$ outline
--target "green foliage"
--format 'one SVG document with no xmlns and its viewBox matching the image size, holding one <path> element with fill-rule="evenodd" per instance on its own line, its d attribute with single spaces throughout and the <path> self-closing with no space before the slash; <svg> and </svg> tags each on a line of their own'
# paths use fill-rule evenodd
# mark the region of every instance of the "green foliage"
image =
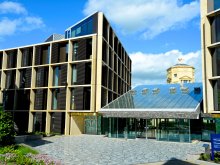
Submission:
<svg viewBox="0 0 220 165">
<path fill-rule="evenodd" d="M 26 154 L 30 153 L 33 154 L 38 154 L 38 151 L 32 149 L 32 148 L 25 146 L 21 145 L 20 144 L 16 150 L 18 152 L 22 154 Z"/>
<path fill-rule="evenodd" d="M 210 154 L 202 153 L 200 154 L 200 158 L 198 159 L 206 161 L 210 160 Z"/>
<path fill-rule="evenodd" d="M 15 152 L 15 147 L 13 144 L 12 146 L 8 146 L 0 147 L 0 154 L 13 153 Z"/>
<path fill-rule="evenodd" d="M 33 154 L 38 154 L 38 152 L 27 146 L 21 145 L 12 145 L 8 146 L 0 147 L 0 154 L 13 153 L 24 154 L 22 155 L 30 153 Z"/>
<path fill-rule="evenodd" d="M 1 106 L 0 111 L 0 146 L 4 146 L 9 145 L 14 143 L 14 138 L 15 134 L 14 127 L 14 123 L 12 119 L 12 116 L 8 113 L 3 111 Z"/>
<path fill-rule="evenodd" d="M 215 152 L 214 157 L 214 162 L 216 163 L 220 163 L 220 152 Z"/>
<path fill-rule="evenodd" d="M 19 153 L 12 155 L 13 154 L 9 155 L 9 154 L 6 156 L 0 156 L 0 161 L 2 161 L 2 163 L 11 164 L 27 165 L 45 165 L 45 163 L 41 160 L 42 161 L 38 161 L 26 156 L 27 155 L 18 154 Z"/>
<path fill-rule="evenodd" d="M 29 147 L 21 145 L 10 145 L 12 146 L 8 146 L 2 147 L 0 149 L 0 155 L 2 154 L 6 154 L 1 156 L 0 157 L 0 164 L 3 163 L 11 164 L 28 165 L 43 165 L 46 164 L 42 161 L 39 161 L 35 160 L 30 157 L 26 156 L 28 154 L 38 154 L 38 152 L 37 151 L 32 149 Z"/>
<path fill-rule="evenodd" d="M 47 137 L 47 134 L 45 132 L 41 132 L 37 131 L 35 132 L 26 132 L 27 135 L 42 135 L 43 137 Z"/>
</svg>

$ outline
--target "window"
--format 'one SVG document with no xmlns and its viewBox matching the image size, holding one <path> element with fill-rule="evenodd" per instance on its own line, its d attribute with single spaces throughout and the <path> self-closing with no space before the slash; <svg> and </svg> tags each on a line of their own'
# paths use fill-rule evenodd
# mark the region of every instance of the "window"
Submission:
<svg viewBox="0 0 220 165">
<path fill-rule="evenodd" d="M 67 29 L 69 30 L 66 30 L 67 35 L 66 33 L 65 37 L 68 38 L 73 37 L 77 37 L 79 36 L 91 34 L 97 31 L 95 30 L 97 29 L 92 28 L 94 27 L 93 24 L 93 20 L 94 16 L 92 16 L 88 18 L 76 25 L 72 27 L 71 26 L 71 30 Z M 69 34 L 71 31 L 71 35 Z M 96 15 L 95 15 L 96 17 L 98 16 Z"/>
<path fill-rule="evenodd" d="M 211 34 L 212 32 L 211 39 L 212 43 L 215 43 L 220 41 L 220 31 L 218 30 L 220 27 L 220 16 L 218 15 L 219 16 L 215 16 L 211 21 Z"/>
<path fill-rule="evenodd" d="M 78 27 L 76 30 L 76 35 L 80 34 L 81 32 L 81 27 Z"/>
<path fill-rule="evenodd" d="M 177 77 L 177 74 L 174 74 L 174 77 Z"/>
<path fill-rule="evenodd" d="M 26 74 L 26 70 L 21 70 L 20 75 L 20 88 L 25 88 Z"/>
<path fill-rule="evenodd" d="M 38 83 L 41 79 L 41 72 L 37 72 L 37 76 L 36 80 Z"/>
<path fill-rule="evenodd" d="M 72 89 L 71 94 L 71 105 L 70 109 L 74 110 L 75 108 L 74 94 L 75 95 L 74 89 Z"/>
<path fill-rule="evenodd" d="M 68 54 L 69 48 L 69 44 L 66 44 L 66 50 L 65 48 L 66 53 L 67 61 L 68 59 Z"/>
<path fill-rule="evenodd" d="M 40 55 L 41 55 L 40 60 L 41 58 L 41 64 L 40 62 L 41 66 L 43 64 L 49 64 L 50 60 L 50 46 L 49 45 L 47 46 L 42 47 L 42 51 Z M 38 56 L 37 58 L 39 58 Z"/>
<path fill-rule="evenodd" d="M 72 84 L 73 84 L 77 82 L 77 72 L 76 65 L 73 65 L 72 74 Z"/>
<path fill-rule="evenodd" d="M 76 30 L 72 29 L 71 31 L 71 37 L 75 37 L 76 35 Z M 70 36 L 68 37 L 69 39 L 70 37 Z M 69 32 L 70 34 L 70 31 Z"/>
<path fill-rule="evenodd" d="M 183 80 L 183 83 L 188 83 L 188 80 Z"/>
<path fill-rule="evenodd" d="M 59 66 L 54 68 L 53 81 L 53 86 L 59 86 L 59 77 L 60 71 L 60 67 Z"/>
<path fill-rule="evenodd" d="M 50 63 L 50 46 L 48 46 L 47 57 L 47 63 Z"/>
<path fill-rule="evenodd" d="M 213 71 L 212 72 L 213 76 L 220 76 L 220 67 L 219 69 L 220 63 L 220 48 L 215 48 L 214 52 L 213 50 L 212 61 L 212 69 Z"/>
<path fill-rule="evenodd" d="M 53 97 L 52 104 L 53 102 L 52 106 L 52 109 L 55 110 L 58 108 L 58 95 L 59 89 L 55 89 L 53 92 Z"/>
<path fill-rule="evenodd" d="M 74 42 L 73 47 L 73 60 L 72 58 L 73 61 L 78 59 L 78 42 Z"/>
</svg>

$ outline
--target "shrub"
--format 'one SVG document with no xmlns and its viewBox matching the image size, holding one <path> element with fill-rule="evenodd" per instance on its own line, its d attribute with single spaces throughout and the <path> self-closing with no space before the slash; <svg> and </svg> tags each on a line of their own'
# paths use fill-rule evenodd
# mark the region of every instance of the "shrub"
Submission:
<svg viewBox="0 0 220 165">
<path fill-rule="evenodd" d="M 214 161 L 215 163 L 219 163 L 220 161 L 220 152 L 215 152 L 214 157 Z"/>
<path fill-rule="evenodd" d="M 4 146 L 9 145 L 14 143 L 14 138 L 15 134 L 14 127 L 14 123 L 12 119 L 12 116 L 8 113 L 3 111 L 1 106 L 0 109 L 0 146 Z"/>
<path fill-rule="evenodd" d="M 198 159 L 206 161 L 210 160 L 210 155 L 205 153 L 201 153 L 203 154 L 200 154 L 200 158 Z"/>
</svg>

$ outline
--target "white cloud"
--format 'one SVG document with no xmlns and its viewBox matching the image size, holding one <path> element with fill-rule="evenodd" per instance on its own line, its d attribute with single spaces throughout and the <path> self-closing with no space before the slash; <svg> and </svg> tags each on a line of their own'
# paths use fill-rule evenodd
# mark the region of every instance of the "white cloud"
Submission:
<svg viewBox="0 0 220 165">
<path fill-rule="evenodd" d="M 36 29 L 40 29 L 44 27 L 45 27 L 45 25 L 41 17 L 31 16 L 30 15 L 26 9 L 19 3 L 9 1 L 5 1 L 5 2 L 0 3 L 0 37 L 2 38 L 3 36 L 12 35 L 17 32 L 22 31 L 31 31 Z M 10 13 L 14 13 L 14 15 L 6 15 Z"/>
<path fill-rule="evenodd" d="M 19 3 L 9 1 L 5 1 L 5 2 L 0 3 L 0 13 L 4 13 L 4 14 L 6 13 L 10 13 L 23 14 L 27 13 L 26 9 Z"/>
<path fill-rule="evenodd" d="M 195 0 L 190 3 L 186 4 L 180 4 L 178 0 L 135 0 L 119 0 L 115 1 L 109 0 L 102 1 L 98 0 L 88 0 L 83 11 L 86 16 L 96 11 L 103 11 L 109 20 L 116 24 L 122 31 L 124 33 L 132 33 L 141 32 L 142 36 L 146 39 L 150 39 L 162 33 L 176 28 L 180 28 L 190 21 L 199 16 L 200 8 L 199 1 Z"/>
<path fill-rule="evenodd" d="M 132 86 L 134 86 L 142 84 L 157 84 L 166 83 L 166 70 L 170 67 L 176 64 L 178 60 L 178 58 L 183 58 L 185 63 L 189 65 L 191 65 L 195 67 L 195 77 L 197 82 L 201 82 L 202 80 L 202 76 L 201 57 L 201 53 L 200 51 L 192 52 L 185 54 L 184 54 L 178 50 L 172 50 L 165 53 L 155 54 L 151 54 L 139 52 L 133 53 L 130 54 L 130 58 L 132 59 Z"/>
<path fill-rule="evenodd" d="M 17 25 L 19 21 L 15 20 L 10 20 L 7 18 L 3 18 L 0 22 L 0 36 L 6 35 L 10 35 L 14 33 L 16 30 Z"/>
<path fill-rule="evenodd" d="M 22 25 L 21 30 L 26 31 L 30 31 L 35 29 L 39 29 L 45 26 L 45 24 L 43 22 L 42 18 L 38 17 L 34 17 L 28 16 L 29 17 L 25 17 L 23 21 L 25 23 L 25 27 L 24 25 Z"/>
</svg>

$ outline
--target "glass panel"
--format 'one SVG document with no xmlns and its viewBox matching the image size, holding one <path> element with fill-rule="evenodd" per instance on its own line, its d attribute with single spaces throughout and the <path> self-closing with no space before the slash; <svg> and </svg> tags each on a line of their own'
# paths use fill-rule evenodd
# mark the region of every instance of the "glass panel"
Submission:
<svg viewBox="0 0 220 165">
<path fill-rule="evenodd" d="M 93 27 L 93 17 L 95 16 L 92 16 L 83 21 L 71 28 L 71 37 L 76 37 L 84 35 L 93 34 L 91 33 L 95 32 L 94 28 Z M 70 35 L 68 35 L 64 37 L 69 38 L 70 38 Z M 69 32 L 70 32 L 70 30 L 66 30 Z"/>
<path fill-rule="evenodd" d="M 188 119 L 179 119 L 179 130 L 180 138 L 180 142 L 191 142 L 190 135 L 190 120 Z"/>
<path fill-rule="evenodd" d="M 137 138 L 146 138 L 146 119 L 137 119 Z"/>
<path fill-rule="evenodd" d="M 53 110 L 56 110 L 58 106 L 57 105 L 58 100 L 57 102 L 57 100 L 58 90 L 54 90 L 53 93 L 53 100 L 52 101 L 53 105 L 52 106 Z"/>
<path fill-rule="evenodd" d="M 60 68 L 59 67 L 55 67 L 54 70 L 53 84 L 53 86 L 59 86 L 59 78 Z"/>
<path fill-rule="evenodd" d="M 101 131 L 103 135 L 108 136 L 109 132 L 109 118 L 103 117 L 101 117 Z"/>
<path fill-rule="evenodd" d="M 75 108 L 75 103 L 74 98 L 75 94 L 74 89 L 72 89 L 71 94 L 71 105 L 70 109 L 74 110 Z"/>
<path fill-rule="evenodd" d="M 69 44 L 66 44 L 66 50 L 65 48 L 66 56 L 66 61 L 68 61 L 68 54 L 69 48 Z"/>
<path fill-rule="evenodd" d="M 109 137 L 117 138 L 117 134 L 118 124 L 118 118 L 109 118 L 110 129 L 109 127 L 110 130 L 109 131 Z"/>
<path fill-rule="evenodd" d="M 127 121 L 127 138 L 130 139 L 135 139 L 136 137 L 136 119 L 132 118 L 128 118 L 126 119 Z"/>
<path fill-rule="evenodd" d="M 131 92 L 127 92 L 122 96 L 112 102 L 108 104 L 108 108 L 125 108 L 132 109 L 130 108 L 139 109 L 148 109 L 157 108 L 166 111 L 167 107 L 169 109 L 174 109 L 174 111 L 177 109 L 184 109 L 182 108 L 191 109 L 196 108 L 201 101 L 202 99 L 202 92 L 195 93 L 193 88 L 201 88 L 202 90 L 202 84 L 200 83 L 188 83 L 184 84 L 184 86 L 187 90 L 189 92 L 183 92 L 182 93 L 180 84 L 176 84 L 156 85 L 145 85 L 139 86 L 133 89 L 137 92 L 132 94 Z M 170 93 L 170 89 L 171 87 L 175 87 L 176 91 L 175 93 Z M 144 89 L 147 88 L 148 90 L 147 94 L 142 95 L 142 90 Z M 153 90 L 156 88 L 160 89 L 158 93 L 153 93 Z M 102 85 L 104 84 L 102 81 Z M 104 109 L 107 107 L 103 107 Z"/>
<path fill-rule="evenodd" d="M 47 58 L 47 62 L 49 65 L 50 61 L 50 46 L 48 46 Z"/>
<path fill-rule="evenodd" d="M 72 84 L 73 84 L 77 82 L 77 72 L 76 65 L 73 65 L 72 74 Z"/>
<path fill-rule="evenodd" d="M 76 30 L 75 29 L 71 29 L 71 37 L 75 37 L 76 35 Z M 68 36 L 68 38 L 69 38 L 69 37 Z"/>
<path fill-rule="evenodd" d="M 78 27 L 76 30 L 76 35 L 80 34 L 81 32 L 81 27 Z"/>
<path fill-rule="evenodd" d="M 210 141 L 210 134 L 215 134 L 215 120 L 211 118 L 203 118 L 202 129 L 202 140 L 206 141 Z"/>
<path fill-rule="evenodd" d="M 220 42 L 220 30 L 219 32 L 220 24 L 220 16 L 215 16 L 212 21 L 211 24 L 211 30 L 212 36 L 211 34 L 212 39 L 212 43 Z"/>
<path fill-rule="evenodd" d="M 50 46 L 46 46 L 42 48 L 41 57 L 41 64 L 49 64 L 50 60 Z"/>
<path fill-rule="evenodd" d="M 127 136 L 128 130 L 127 125 L 126 118 L 118 118 L 118 138 L 129 138 Z"/>
<path fill-rule="evenodd" d="M 78 59 L 78 42 L 74 42 L 73 45 L 73 55 L 72 60 L 74 61 Z"/>
<path fill-rule="evenodd" d="M 213 76 L 220 76 L 220 66 L 219 68 L 220 64 L 220 48 L 216 48 L 212 57 L 212 65 L 213 69 L 212 67 L 213 71 Z"/>
<path fill-rule="evenodd" d="M 216 80 L 213 80 L 213 90 L 214 104 L 214 109 L 215 111 L 219 111 L 220 109 L 220 79 Z"/>
<path fill-rule="evenodd" d="M 190 136 L 190 132 L 189 121 L 188 119 L 158 119 L 158 123 L 159 123 L 157 132 L 157 136 L 158 140 L 168 141 L 183 142 L 191 142 Z"/>
<path fill-rule="evenodd" d="M 207 0 L 208 13 L 209 12 L 216 10 L 220 8 L 220 1 L 218 0 Z"/>
<path fill-rule="evenodd" d="M 146 125 L 147 131 L 147 138 L 150 139 L 155 139 L 156 137 L 156 119 L 147 119 L 147 127 Z"/>
<path fill-rule="evenodd" d="M 85 134 L 97 134 L 97 117 L 95 116 L 86 116 L 85 119 Z"/>
</svg>

